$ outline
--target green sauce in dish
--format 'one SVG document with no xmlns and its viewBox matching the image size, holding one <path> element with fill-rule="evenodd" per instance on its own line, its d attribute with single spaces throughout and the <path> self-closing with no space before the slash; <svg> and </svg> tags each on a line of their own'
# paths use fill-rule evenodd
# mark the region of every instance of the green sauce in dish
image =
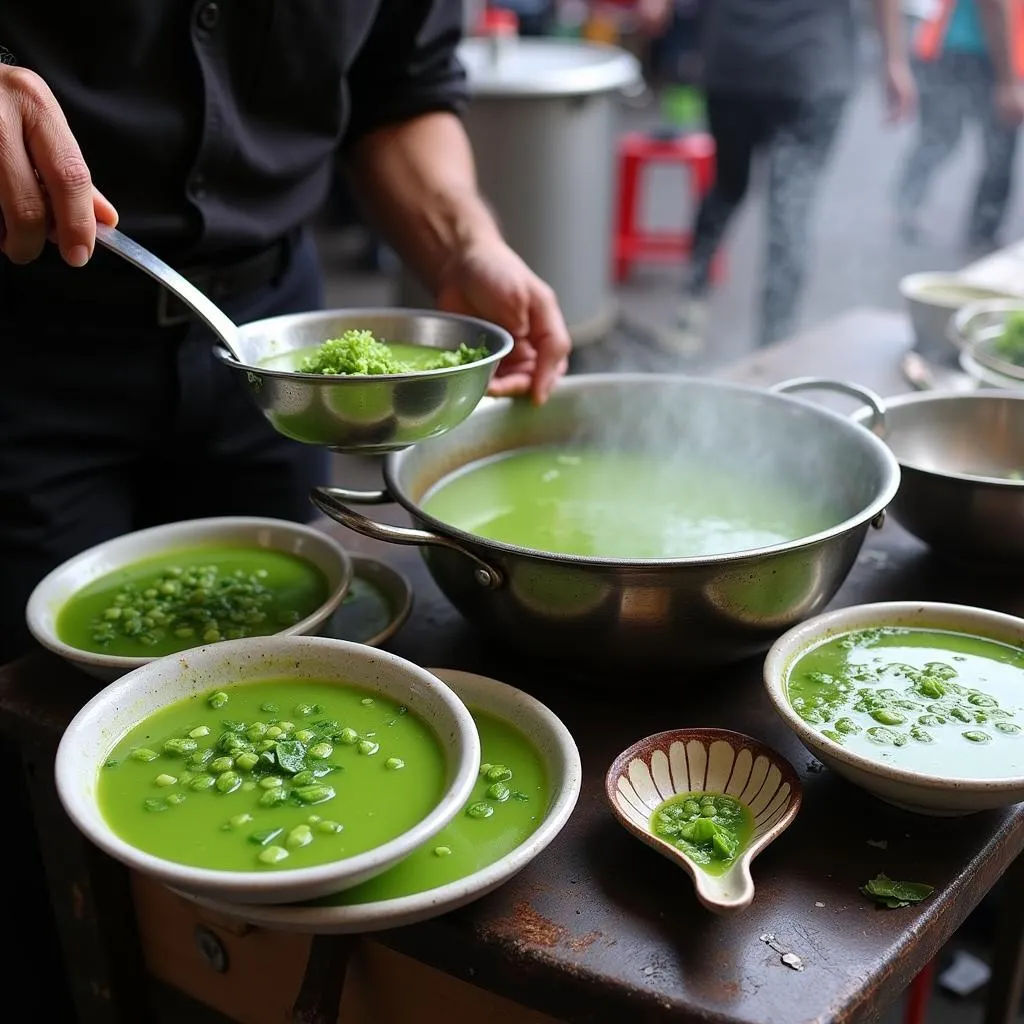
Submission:
<svg viewBox="0 0 1024 1024">
<path fill-rule="evenodd" d="M 392 840 L 423 819 L 440 802 L 447 776 L 444 752 L 428 725 L 402 706 L 365 690 L 315 681 L 280 679 L 235 686 L 179 701 L 148 716 L 116 743 L 99 772 L 96 801 L 108 827 L 136 848 L 174 862 L 210 869 L 237 871 L 307 867 L 350 857 Z"/>
<path fill-rule="evenodd" d="M 465 808 L 440 834 L 388 871 L 346 891 L 312 902 L 312 905 L 354 905 L 396 898 L 423 892 L 466 877 L 494 863 L 518 847 L 538 828 L 547 811 L 551 793 L 541 757 L 529 740 L 510 723 L 475 709 L 471 709 L 480 737 L 483 761 L 478 782 Z"/>
<path fill-rule="evenodd" d="M 709 874 L 716 875 L 724 874 L 748 846 L 754 830 L 752 814 L 746 806 L 734 798 L 723 794 L 704 792 L 690 792 L 677 795 L 661 803 L 652 814 L 650 824 L 652 832 L 681 851 L 693 863 Z"/>
<path fill-rule="evenodd" d="M 63 642 L 79 650 L 125 657 L 159 657 L 223 639 L 235 639 L 273 634 L 311 615 L 328 597 L 328 582 L 321 569 L 305 559 L 289 553 L 256 547 L 211 546 L 187 549 L 136 563 L 98 578 L 71 596 L 57 614 L 56 633 Z"/>
<path fill-rule="evenodd" d="M 788 699 L 795 712 L 822 735 L 863 756 L 909 770 L 984 781 L 1024 774 L 1024 739 L 1021 710 L 1024 705 L 1024 649 L 980 637 L 936 629 L 889 627 L 848 632 L 822 642 L 800 655 L 791 668 L 787 683 Z"/>
<path fill-rule="evenodd" d="M 440 481 L 421 501 L 424 511 L 450 526 L 481 537 L 544 552 L 606 558 L 670 558 L 720 554 L 785 543 L 827 528 L 837 521 L 813 495 L 798 493 L 784 484 L 752 488 L 749 480 L 703 461 L 664 460 L 643 453 L 557 446 L 522 449 L 470 464 Z"/>
</svg>

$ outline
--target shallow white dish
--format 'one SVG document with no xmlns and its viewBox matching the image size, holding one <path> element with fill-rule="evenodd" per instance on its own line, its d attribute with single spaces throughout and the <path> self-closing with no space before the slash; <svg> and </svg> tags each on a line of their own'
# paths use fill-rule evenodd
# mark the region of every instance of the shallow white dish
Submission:
<svg viewBox="0 0 1024 1024">
<path fill-rule="evenodd" d="M 56 620 L 63 604 L 84 587 L 103 576 L 143 560 L 202 545 L 227 545 L 254 546 L 288 553 L 308 559 L 326 575 L 329 591 L 327 599 L 309 616 L 273 635 L 306 635 L 316 633 L 332 615 L 348 591 L 353 569 L 350 557 L 340 543 L 326 533 L 305 525 L 277 519 L 250 517 L 215 517 L 177 522 L 145 529 L 103 542 L 62 563 L 39 582 L 31 594 L 26 609 L 27 624 L 36 641 L 90 675 L 108 682 L 156 659 L 144 657 L 126 657 L 85 651 L 62 642 L 56 633 Z"/>
<path fill-rule="evenodd" d="M 523 868 L 549 845 L 566 824 L 577 802 L 581 785 L 581 762 L 575 742 L 563 723 L 545 706 L 532 697 L 508 685 L 486 677 L 451 669 L 429 670 L 448 684 L 467 703 L 514 725 L 534 743 L 543 760 L 551 786 L 551 800 L 543 821 L 532 835 L 510 853 L 472 875 L 423 892 L 399 898 L 351 906 L 242 906 L 181 894 L 205 906 L 251 924 L 275 930 L 309 933 L 343 934 L 385 930 L 433 918 L 467 904 L 496 889 Z"/>
<path fill-rule="evenodd" d="M 479 771 L 481 749 L 475 723 L 463 703 L 448 686 L 426 670 L 392 654 L 362 645 L 326 638 L 293 636 L 253 638 L 216 643 L 154 661 L 120 678 L 91 699 L 69 724 L 58 747 L 55 768 L 58 796 L 74 824 L 99 848 L 128 867 L 178 890 L 234 902 L 277 903 L 307 900 L 344 890 L 386 870 L 443 829 L 462 808 L 471 793 Z M 111 831 L 96 804 L 96 777 L 112 746 L 141 720 L 157 710 L 185 698 L 231 684 L 241 685 L 281 677 L 306 678 L 357 686 L 405 704 L 434 730 L 447 759 L 448 779 L 444 794 L 432 811 L 405 833 L 374 849 L 326 865 L 268 872 L 239 872 L 203 869 L 173 862 L 141 851 Z"/>
<path fill-rule="evenodd" d="M 843 608 L 814 617 L 783 634 L 770 649 L 764 663 L 764 683 L 777 714 L 821 762 L 856 785 L 883 800 L 904 809 L 933 816 L 957 816 L 1010 805 L 1024 800 L 1024 775 L 990 780 L 967 779 L 957 775 L 955 762 L 950 764 L 949 774 L 940 776 L 896 767 L 855 753 L 823 736 L 793 711 L 787 696 L 788 676 L 797 658 L 816 643 L 849 631 L 882 626 L 943 629 L 1019 645 L 1024 644 L 1024 619 L 969 606 L 923 602 L 883 602 Z"/>
</svg>

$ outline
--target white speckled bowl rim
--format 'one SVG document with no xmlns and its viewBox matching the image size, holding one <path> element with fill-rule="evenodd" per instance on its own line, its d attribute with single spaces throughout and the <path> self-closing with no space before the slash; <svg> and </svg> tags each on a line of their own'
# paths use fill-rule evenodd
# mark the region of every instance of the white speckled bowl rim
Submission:
<svg viewBox="0 0 1024 1024">
<path fill-rule="evenodd" d="M 442 830 L 464 806 L 479 775 L 480 747 L 476 725 L 464 704 L 448 686 L 426 670 L 395 655 L 363 645 L 321 637 L 289 636 L 224 641 L 153 661 L 111 683 L 88 702 L 70 722 L 58 747 L 54 771 L 58 795 L 73 824 L 93 843 L 116 860 L 175 889 L 238 903 L 286 903 L 316 898 L 351 887 L 387 869 Z M 414 826 L 386 843 L 350 857 L 310 867 L 270 871 L 228 871 L 191 867 L 147 853 L 126 842 L 108 826 L 96 803 L 97 775 L 110 750 L 128 730 L 155 710 L 194 694 L 201 694 L 228 683 L 241 685 L 282 677 L 314 679 L 361 687 L 405 704 L 432 729 L 447 759 L 447 785 L 438 803 Z"/>
<path fill-rule="evenodd" d="M 686 870 L 703 905 L 714 913 L 729 913 L 745 909 L 754 899 L 754 886 L 749 872 L 752 861 L 793 822 L 802 804 L 802 785 L 796 771 L 787 759 L 762 741 L 739 732 L 724 729 L 695 727 L 668 730 L 644 737 L 619 754 L 606 773 L 605 788 L 607 801 L 618 821 L 634 836 Z M 662 801 L 683 792 L 702 791 L 706 789 L 710 752 L 721 743 L 732 751 L 725 786 L 710 788 L 734 797 L 754 812 L 755 828 L 751 841 L 727 873 L 741 872 L 740 894 L 732 899 L 714 897 L 714 890 L 721 887 L 718 878 L 707 876 L 672 844 L 650 831 L 649 817 Z M 649 794 L 639 793 L 632 769 L 637 762 L 648 771 Z M 758 802 L 766 786 L 770 788 L 763 806 Z M 738 769 L 745 751 L 751 763 Z M 764 761 L 763 776 L 754 770 Z M 653 764 L 659 754 L 665 763 Z M 699 748 L 703 761 L 695 756 Z M 772 769 L 778 776 L 772 783 Z"/>
<path fill-rule="evenodd" d="M 95 677 L 108 681 L 158 659 L 145 657 L 129 657 L 90 652 L 68 645 L 56 635 L 56 620 L 62 606 L 73 595 L 98 578 L 139 561 L 206 544 L 246 544 L 294 554 L 313 562 L 327 577 L 329 592 L 327 599 L 306 618 L 272 635 L 307 635 L 315 632 L 334 612 L 346 594 L 352 578 L 352 560 L 341 544 L 327 533 L 303 524 L 272 518 L 228 516 L 179 521 L 129 533 L 95 545 L 57 566 L 37 584 L 26 605 L 26 619 L 30 632 L 41 645 Z"/>
<path fill-rule="evenodd" d="M 854 630 L 883 626 L 899 626 L 941 629 L 973 635 L 1019 646 L 1024 645 L 1024 618 L 970 606 L 936 602 L 906 602 L 862 603 L 824 613 L 797 625 L 777 639 L 770 649 L 764 662 L 763 677 L 768 696 L 780 717 L 811 751 L 822 750 L 835 760 L 870 774 L 912 785 L 923 790 L 949 790 L 985 793 L 1012 793 L 1024 790 L 1024 776 L 984 780 L 968 779 L 951 774 L 943 776 L 887 765 L 853 752 L 823 736 L 800 718 L 792 708 L 786 693 L 789 674 L 797 658 L 817 643 Z"/>
<path fill-rule="evenodd" d="M 351 906 L 320 907 L 286 906 L 241 906 L 180 894 L 211 910 L 272 930 L 308 933 L 341 934 L 379 931 L 420 922 L 462 907 L 501 886 L 540 854 L 560 833 L 575 808 L 581 788 L 582 772 L 579 752 L 570 732 L 555 714 L 535 698 L 515 688 L 488 677 L 452 669 L 429 670 L 447 683 L 466 703 L 514 725 L 535 744 L 544 761 L 551 787 L 551 798 L 545 817 L 533 834 L 508 854 L 473 874 L 438 887 L 404 897 Z"/>
</svg>

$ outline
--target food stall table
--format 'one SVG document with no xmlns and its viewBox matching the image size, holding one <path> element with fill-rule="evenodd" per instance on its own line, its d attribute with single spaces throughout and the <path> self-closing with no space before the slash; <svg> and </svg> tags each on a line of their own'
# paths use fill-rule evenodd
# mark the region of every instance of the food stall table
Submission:
<svg viewBox="0 0 1024 1024">
<path fill-rule="evenodd" d="M 564 830 L 544 852 L 499 890 L 452 914 L 361 940 L 268 933 L 202 912 L 165 889 L 129 875 L 82 839 L 64 815 L 53 787 L 52 758 L 63 728 L 97 684 L 48 654 L 33 654 L 0 670 L 0 731 L 15 739 L 21 749 L 82 1021 L 98 1024 L 164 1020 L 174 990 L 182 991 L 247 1024 L 288 1020 L 308 1024 L 360 1019 L 356 1010 L 339 1018 L 345 964 L 353 950 L 376 950 L 378 958 L 361 974 L 377 1019 L 454 1020 L 558 1020 L 603 1024 L 710 1021 L 746 1024 L 873 1019 L 892 1003 L 1004 874 L 1024 847 L 1024 805 L 959 819 L 925 818 L 890 809 L 820 767 L 772 710 L 761 683 L 760 659 L 708 673 L 641 681 L 626 670 L 612 692 L 542 662 L 521 660 L 472 629 L 442 597 L 413 549 L 386 547 L 347 533 L 342 540 L 353 550 L 385 558 L 413 581 L 417 606 L 389 649 L 426 666 L 463 668 L 501 679 L 539 696 L 570 727 L 581 750 L 585 781 L 577 809 Z M 690 725 L 725 727 L 752 734 L 775 746 L 799 770 L 804 786 L 803 808 L 792 826 L 754 862 L 757 896 L 748 911 L 717 918 L 699 907 L 686 875 L 621 829 L 604 801 L 604 775 L 615 755 L 651 731 Z M 857 381 L 885 395 L 907 390 L 898 361 L 911 342 L 903 316 L 860 309 L 735 364 L 721 376 L 763 386 L 794 376 L 820 375 Z M 1024 592 L 1014 578 L 978 575 L 943 563 L 891 521 L 873 533 L 833 605 L 912 598 L 974 604 L 1024 616 Z M 1014 877 L 1009 930 L 993 989 L 1001 996 L 988 1021 L 1013 1020 L 1019 989 L 1021 879 Z M 858 889 L 877 873 L 935 885 L 935 894 L 917 907 L 879 910 Z M 460 1017 L 453 1004 L 412 1006 L 418 969 L 454 980 L 465 999 L 498 999 Z M 345 460 L 344 479 L 355 487 L 376 468 L 363 460 Z M 782 962 L 789 951 L 801 958 L 801 971 Z M 384 517 L 401 523 L 402 512 L 389 508 Z M 196 1009 L 175 1019 L 201 1021 Z"/>
</svg>

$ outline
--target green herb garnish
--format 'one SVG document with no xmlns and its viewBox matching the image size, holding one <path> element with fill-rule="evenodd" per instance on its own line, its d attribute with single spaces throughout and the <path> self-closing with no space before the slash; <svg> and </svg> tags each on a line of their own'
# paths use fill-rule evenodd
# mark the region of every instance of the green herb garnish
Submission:
<svg viewBox="0 0 1024 1024">
<path fill-rule="evenodd" d="M 324 375 L 377 375 L 398 374 L 447 368 L 478 361 L 487 357 L 487 347 L 471 348 L 462 343 L 457 350 L 437 350 L 430 357 L 413 364 L 398 357 L 386 343 L 378 340 L 367 330 L 347 330 L 340 337 L 326 340 L 311 354 L 302 360 L 298 368 L 300 372 Z"/>
<path fill-rule="evenodd" d="M 934 887 L 924 883 L 896 881 L 881 873 L 861 888 L 861 892 L 882 906 L 892 909 L 898 909 L 922 902 L 934 892 Z"/>
</svg>

